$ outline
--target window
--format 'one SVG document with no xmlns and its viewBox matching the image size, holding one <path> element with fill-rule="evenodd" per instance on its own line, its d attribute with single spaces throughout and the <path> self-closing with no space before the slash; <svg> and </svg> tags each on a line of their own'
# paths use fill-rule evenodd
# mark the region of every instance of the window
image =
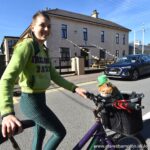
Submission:
<svg viewBox="0 0 150 150">
<path fill-rule="evenodd" d="M 62 38 L 67 39 L 67 25 L 63 24 L 62 25 Z"/>
<path fill-rule="evenodd" d="M 87 29 L 88 28 L 83 28 L 83 40 L 86 41 L 88 40 Z"/>
<path fill-rule="evenodd" d="M 149 55 L 145 55 L 141 57 L 141 60 L 144 62 L 150 62 L 150 56 Z"/>
<path fill-rule="evenodd" d="M 115 56 L 119 57 L 119 50 L 116 50 L 116 52 Z"/>
<path fill-rule="evenodd" d="M 15 45 L 17 41 L 15 40 L 9 40 L 8 43 L 8 47 L 11 48 Z"/>
<path fill-rule="evenodd" d="M 70 53 L 69 48 L 61 48 L 60 51 L 61 56 L 61 60 L 67 61 L 70 60 Z"/>
<path fill-rule="evenodd" d="M 125 45 L 125 33 L 123 36 L 123 45 Z"/>
<path fill-rule="evenodd" d="M 119 44 L 119 33 L 116 33 L 116 44 Z"/>
<path fill-rule="evenodd" d="M 101 31 L 101 42 L 104 42 L 104 31 Z"/>
<path fill-rule="evenodd" d="M 8 43 L 8 47 L 11 48 L 13 43 L 12 44 L 12 40 L 9 40 Z"/>
<path fill-rule="evenodd" d="M 106 57 L 106 50 L 104 49 L 102 50 L 100 50 L 100 59 L 105 59 Z"/>
<path fill-rule="evenodd" d="M 122 51 L 122 56 L 125 56 L 125 50 Z"/>
</svg>

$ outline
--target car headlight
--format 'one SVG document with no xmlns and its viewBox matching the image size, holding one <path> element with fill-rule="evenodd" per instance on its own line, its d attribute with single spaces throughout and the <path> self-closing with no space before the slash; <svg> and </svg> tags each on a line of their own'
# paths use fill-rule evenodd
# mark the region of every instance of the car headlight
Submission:
<svg viewBox="0 0 150 150">
<path fill-rule="evenodd" d="M 132 67 L 130 66 L 125 66 L 120 68 L 124 69 L 130 69 Z"/>
</svg>

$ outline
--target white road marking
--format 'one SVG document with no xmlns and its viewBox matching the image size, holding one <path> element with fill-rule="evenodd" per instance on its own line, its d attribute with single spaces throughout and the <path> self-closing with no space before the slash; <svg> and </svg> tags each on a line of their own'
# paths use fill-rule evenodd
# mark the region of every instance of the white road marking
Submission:
<svg viewBox="0 0 150 150">
<path fill-rule="evenodd" d="M 144 115 L 143 116 L 143 120 L 146 120 L 150 119 L 150 112 L 149 112 Z"/>
<path fill-rule="evenodd" d="M 95 81 L 90 81 L 92 82 L 88 82 L 76 84 L 77 86 L 81 86 L 86 85 L 98 83 Z M 65 90 L 65 89 L 61 87 L 57 87 L 59 88 L 50 89 L 45 92 L 47 92 L 52 93 L 50 92 L 55 92 L 59 90 Z"/>
</svg>

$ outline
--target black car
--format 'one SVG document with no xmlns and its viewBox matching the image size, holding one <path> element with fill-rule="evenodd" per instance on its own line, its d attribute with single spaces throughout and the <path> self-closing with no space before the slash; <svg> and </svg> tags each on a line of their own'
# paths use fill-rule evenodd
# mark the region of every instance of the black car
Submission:
<svg viewBox="0 0 150 150">
<path fill-rule="evenodd" d="M 137 80 L 141 75 L 149 74 L 150 72 L 150 55 L 142 54 L 136 54 L 134 55 L 130 55 L 123 57 L 119 59 L 114 63 L 106 66 L 104 72 L 108 77 L 115 78 L 124 78 L 133 80 Z"/>
</svg>

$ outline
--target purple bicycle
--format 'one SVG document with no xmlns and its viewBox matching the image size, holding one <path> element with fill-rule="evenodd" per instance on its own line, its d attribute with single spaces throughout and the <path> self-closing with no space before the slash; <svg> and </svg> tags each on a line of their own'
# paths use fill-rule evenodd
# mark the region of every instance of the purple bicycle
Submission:
<svg viewBox="0 0 150 150">
<path fill-rule="evenodd" d="M 89 144 L 86 149 L 89 150 L 148 150 L 146 143 L 144 139 L 140 133 L 143 124 L 142 119 L 142 114 L 141 109 L 144 107 L 141 105 L 141 101 L 143 97 L 143 94 L 139 94 L 135 93 L 134 94 L 122 93 L 124 98 L 124 100 L 117 100 L 113 102 L 109 99 L 105 99 L 99 95 L 95 95 L 92 93 L 87 92 L 86 94 L 88 98 L 94 102 L 96 106 L 96 109 L 94 109 L 94 115 L 96 119 L 96 122 L 83 137 L 75 146 L 72 150 L 81 150 L 89 140 L 90 140 Z M 17 143 L 14 138 L 14 137 L 7 138 L 3 138 L 1 132 L 0 135 L 0 145 L 4 142 L 9 139 L 16 150 L 20 150 L 20 149 Z M 24 129 L 27 128 L 34 126 L 36 124 L 31 120 L 25 120 L 21 122 Z M 112 133 L 106 131 L 109 129 Z M 17 135 L 17 130 L 16 133 Z"/>
<path fill-rule="evenodd" d="M 89 139 L 92 138 L 91 142 L 90 143 L 87 148 L 87 150 L 148 150 L 145 140 L 140 133 L 139 133 L 142 128 L 143 123 L 142 120 L 142 116 L 141 109 L 145 107 L 141 106 L 141 101 L 144 96 L 143 94 L 131 93 L 133 94 L 123 93 L 122 94 L 125 99 L 123 100 L 118 100 L 113 102 L 109 99 L 105 99 L 99 95 L 96 95 L 96 96 L 92 93 L 86 93 L 87 97 L 93 101 L 97 107 L 93 112 L 95 117 L 98 118 L 96 122 L 92 127 L 79 142 L 73 149 L 74 150 L 78 150 L 82 149 Z M 111 129 L 109 130 L 114 131 L 111 135 L 106 132 L 106 128 Z"/>
</svg>

